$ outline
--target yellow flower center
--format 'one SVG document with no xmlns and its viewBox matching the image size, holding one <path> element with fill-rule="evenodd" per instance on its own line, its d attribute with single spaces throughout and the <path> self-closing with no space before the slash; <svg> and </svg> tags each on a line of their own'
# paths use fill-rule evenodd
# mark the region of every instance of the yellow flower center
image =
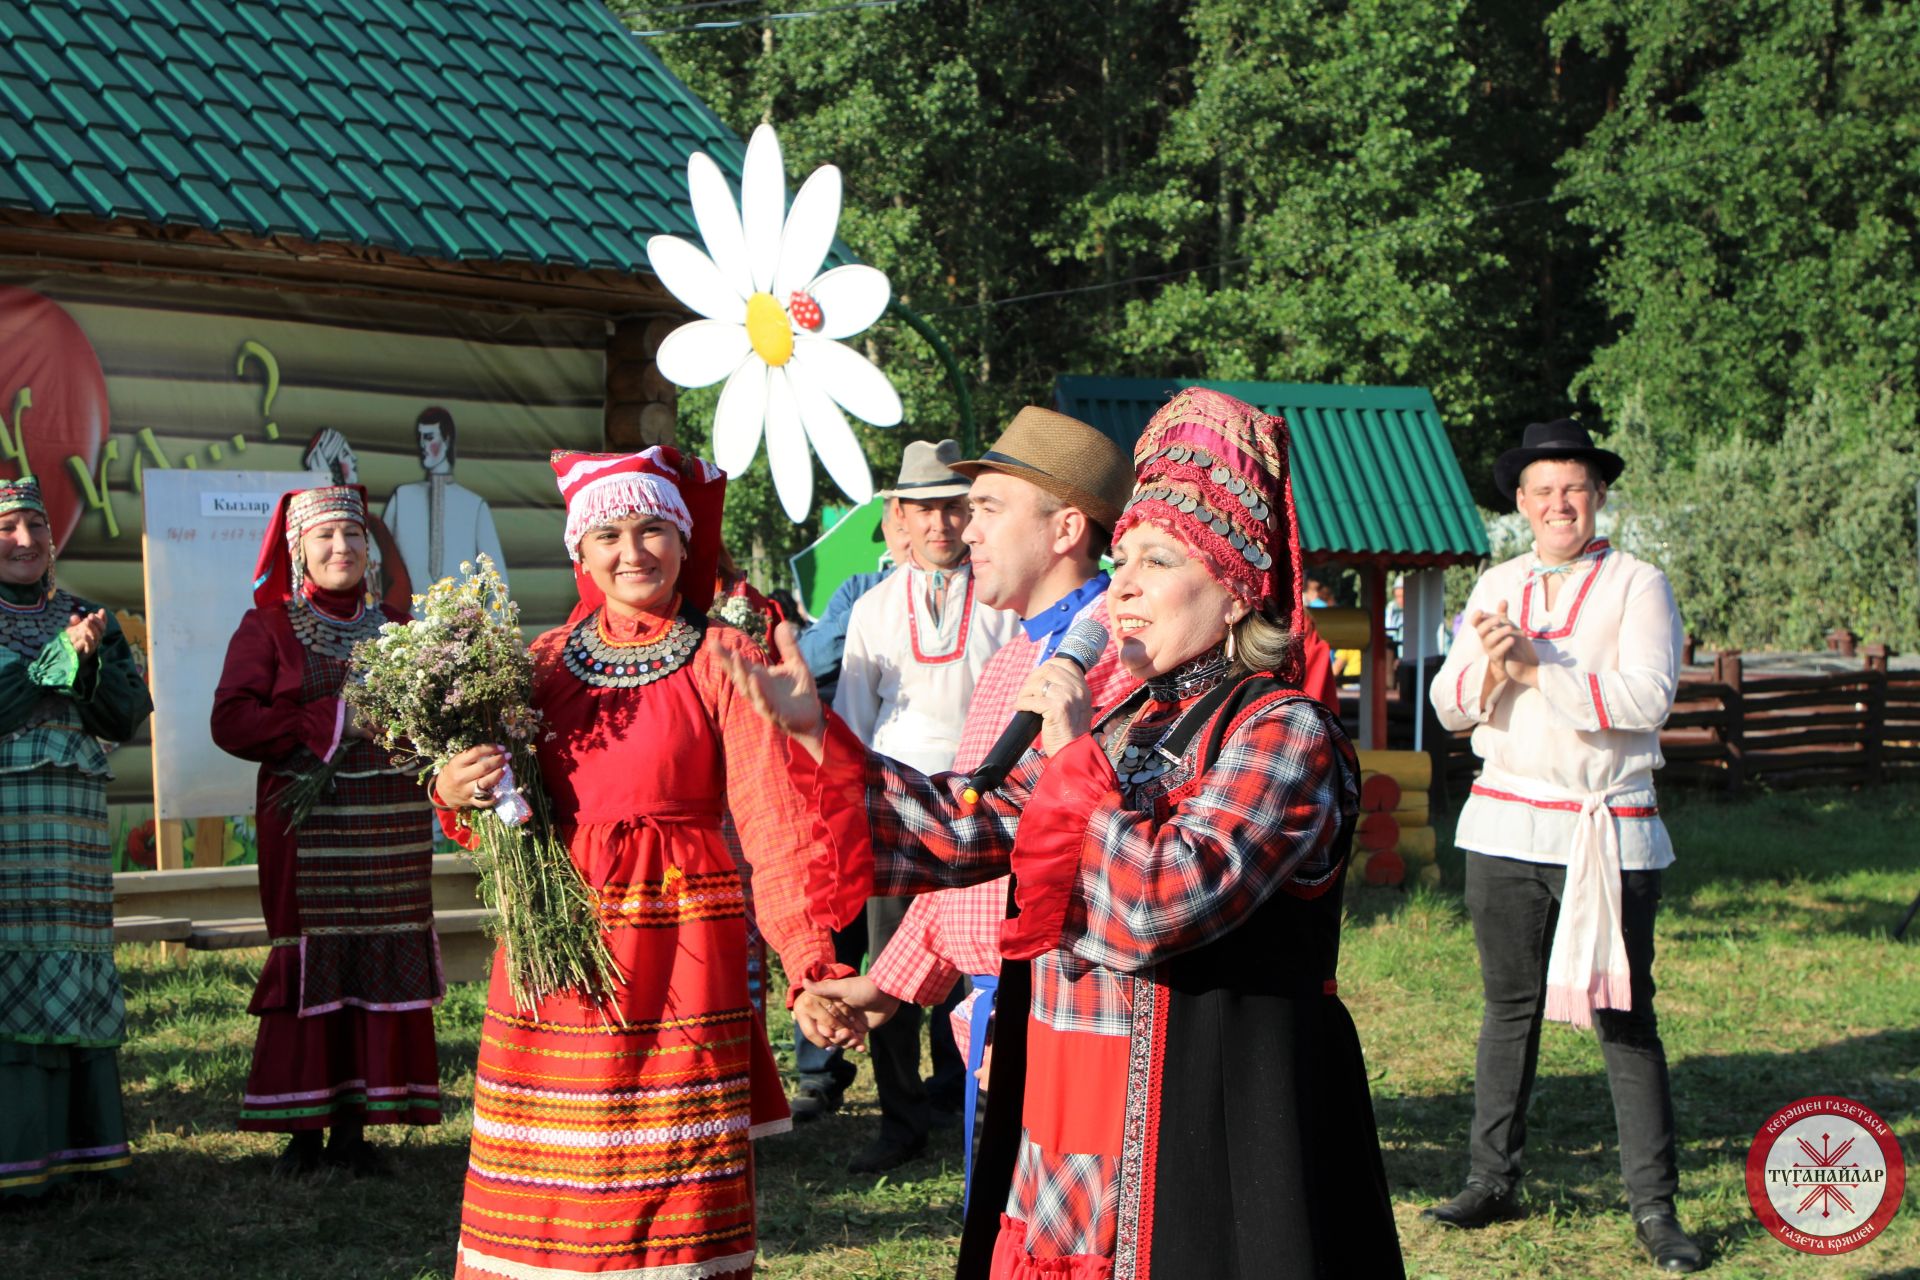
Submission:
<svg viewBox="0 0 1920 1280">
<path fill-rule="evenodd" d="M 775 367 L 783 366 L 791 357 L 794 343 L 792 325 L 785 310 L 774 296 L 765 292 L 752 294 L 748 300 L 745 326 L 753 349 L 767 365 Z"/>
</svg>

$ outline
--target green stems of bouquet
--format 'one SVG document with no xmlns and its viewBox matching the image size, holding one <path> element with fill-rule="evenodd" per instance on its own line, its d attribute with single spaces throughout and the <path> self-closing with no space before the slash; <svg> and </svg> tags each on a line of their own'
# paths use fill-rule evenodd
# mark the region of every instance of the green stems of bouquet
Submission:
<svg viewBox="0 0 1920 1280">
<path fill-rule="evenodd" d="M 525 789 L 534 814 L 525 825 L 507 826 L 488 809 L 474 811 L 470 819 L 478 847 L 471 851 L 483 903 L 495 912 L 495 933 L 503 947 L 509 985 L 516 1007 L 529 1011 L 543 997 L 569 988 L 620 1019 L 610 999 L 613 989 L 624 982 L 600 926 L 595 898 L 554 831 L 543 789 L 537 783 Z M 539 779 L 538 769 L 530 751 L 517 747 L 512 754 L 515 777 L 525 780 Z"/>
</svg>

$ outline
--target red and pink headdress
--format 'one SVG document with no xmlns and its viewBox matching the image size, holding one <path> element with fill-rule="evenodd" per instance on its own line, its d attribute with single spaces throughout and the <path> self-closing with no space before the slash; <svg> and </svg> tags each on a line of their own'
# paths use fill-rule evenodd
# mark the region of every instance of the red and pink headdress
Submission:
<svg viewBox="0 0 1920 1280">
<path fill-rule="evenodd" d="M 1212 575 L 1240 601 L 1275 616 L 1297 634 L 1304 624 L 1299 530 L 1289 473 L 1290 433 L 1284 420 L 1215 390 L 1189 387 L 1175 394 L 1148 422 L 1135 445 L 1135 491 L 1114 530 L 1115 540 L 1136 524 L 1149 521 L 1170 531 L 1201 555 Z"/>
<path fill-rule="evenodd" d="M 680 573 L 678 589 L 684 602 L 703 612 L 711 602 L 720 545 L 720 523 L 726 476 L 706 461 L 664 446 L 654 446 L 635 454 L 601 454 L 556 450 L 550 458 L 567 511 L 564 538 L 582 600 L 574 620 L 599 607 L 604 598 L 580 564 L 579 543 L 590 530 L 611 521 L 634 516 L 658 517 L 673 523 L 688 540 L 688 554 Z"/>
<path fill-rule="evenodd" d="M 304 592 L 305 566 L 300 547 L 301 536 L 308 528 L 333 521 L 350 521 L 367 529 L 367 501 L 364 487 L 356 484 L 318 487 L 287 492 L 281 496 L 263 538 L 255 569 L 254 598 L 258 608 L 282 603 Z"/>
</svg>

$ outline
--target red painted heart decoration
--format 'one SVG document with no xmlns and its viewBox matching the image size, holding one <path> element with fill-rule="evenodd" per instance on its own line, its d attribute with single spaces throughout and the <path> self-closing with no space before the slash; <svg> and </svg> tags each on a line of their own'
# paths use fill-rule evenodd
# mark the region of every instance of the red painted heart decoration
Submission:
<svg viewBox="0 0 1920 1280">
<path fill-rule="evenodd" d="M 67 460 L 78 456 L 93 475 L 110 428 L 107 393 L 100 363 L 81 326 L 54 301 L 28 290 L 0 285 L 0 418 L 11 436 L 17 417 L 28 463 L 40 483 L 57 551 L 64 546 L 83 512 L 83 500 Z M 0 473 L 14 479 L 22 471 L 16 460 L 0 458 Z M 30 389 L 31 407 L 18 408 L 21 388 Z"/>
</svg>

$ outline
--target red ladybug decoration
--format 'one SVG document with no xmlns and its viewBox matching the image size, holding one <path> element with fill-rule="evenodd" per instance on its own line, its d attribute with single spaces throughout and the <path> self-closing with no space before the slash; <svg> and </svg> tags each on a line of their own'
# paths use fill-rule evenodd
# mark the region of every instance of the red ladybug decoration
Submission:
<svg viewBox="0 0 1920 1280">
<path fill-rule="evenodd" d="M 790 296 L 788 307 L 789 315 L 797 326 L 810 332 L 816 332 L 822 327 L 824 316 L 821 308 L 816 300 L 802 290 L 794 290 Z"/>
</svg>

